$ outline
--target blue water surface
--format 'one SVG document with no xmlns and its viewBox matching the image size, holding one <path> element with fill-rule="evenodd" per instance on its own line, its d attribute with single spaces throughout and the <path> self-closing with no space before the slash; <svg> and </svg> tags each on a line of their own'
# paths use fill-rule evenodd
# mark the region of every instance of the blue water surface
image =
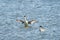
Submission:
<svg viewBox="0 0 60 40">
<path fill-rule="evenodd" d="M 0 0 L 0 40 L 60 40 L 60 0 Z M 32 26 L 26 29 L 23 24 L 22 24 L 18 22 L 16 22 L 16 18 L 17 19 L 21 20 L 19 19 L 23 20 L 23 16 L 26 15 L 28 20 L 29 20 L 29 21 L 33 19 L 38 21 L 38 23 L 33 24 L 29 25 Z M 42 26 L 47 29 L 46 30 L 45 32 L 40 32 L 39 30 L 39 26 Z"/>
</svg>

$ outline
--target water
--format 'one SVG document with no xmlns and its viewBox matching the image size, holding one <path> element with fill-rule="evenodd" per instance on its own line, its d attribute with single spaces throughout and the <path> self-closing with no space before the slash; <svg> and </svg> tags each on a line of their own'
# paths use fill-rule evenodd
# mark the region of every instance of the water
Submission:
<svg viewBox="0 0 60 40">
<path fill-rule="evenodd" d="M 60 0 L 0 0 L 0 40 L 60 40 Z M 22 19 L 23 21 L 23 16 L 26 15 L 28 20 L 30 20 L 34 19 L 40 22 L 30 25 L 33 26 L 27 29 L 25 28 L 23 24 L 16 22 L 16 19 Z M 39 30 L 39 26 L 41 26 L 42 25 L 45 29 L 46 27 L 46 31 L 44 32 L 40 32 Z"/>
</svg>

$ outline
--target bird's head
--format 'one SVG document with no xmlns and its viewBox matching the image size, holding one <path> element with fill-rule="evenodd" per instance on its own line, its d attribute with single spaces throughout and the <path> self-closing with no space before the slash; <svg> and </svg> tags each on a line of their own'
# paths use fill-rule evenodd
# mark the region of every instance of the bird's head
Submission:
<svg viewBox="0 0 60 40">
<path fill-rule="evenodd" d="M 40 27 L 42 27 L 41 25 Z"/>
<path fill-rule="evenodd" d="M 26 17 L 25 15 L 24 17 Z"/>
</svg>

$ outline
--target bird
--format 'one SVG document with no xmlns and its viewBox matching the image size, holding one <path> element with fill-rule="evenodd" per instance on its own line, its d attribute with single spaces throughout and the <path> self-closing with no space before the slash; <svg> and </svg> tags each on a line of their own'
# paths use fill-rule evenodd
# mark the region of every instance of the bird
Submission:
<svg viewBox="0 0 60 40">
<path fill-rule="evenodd" d="M 44 32 L 46 29 L 44 27 L 40 26 L 39 30 L 42 32 Z"/>
<path fill-rule="evenodd" d="M 35 20 L 28 21 L 26 16 L 24 16 L 24 20 L 15 20 L 18 22 L 23 22 L 21 23 L 25 25 L 25 28 L 28 28 L 30 26 L 27 24 L 32 24 L 38 22 Z"/>
</svg>

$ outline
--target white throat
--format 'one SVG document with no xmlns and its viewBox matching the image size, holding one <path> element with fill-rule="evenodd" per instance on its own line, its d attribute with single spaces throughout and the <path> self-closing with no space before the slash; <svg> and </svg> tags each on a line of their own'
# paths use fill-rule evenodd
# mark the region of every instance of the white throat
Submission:
<svg viewBox="0 0 60 40">
<path fill-rule="evenodd" d="M 24 19 L 25 23 L 28 23 L 26 16 L 24 16 Z"/>
</svg>

